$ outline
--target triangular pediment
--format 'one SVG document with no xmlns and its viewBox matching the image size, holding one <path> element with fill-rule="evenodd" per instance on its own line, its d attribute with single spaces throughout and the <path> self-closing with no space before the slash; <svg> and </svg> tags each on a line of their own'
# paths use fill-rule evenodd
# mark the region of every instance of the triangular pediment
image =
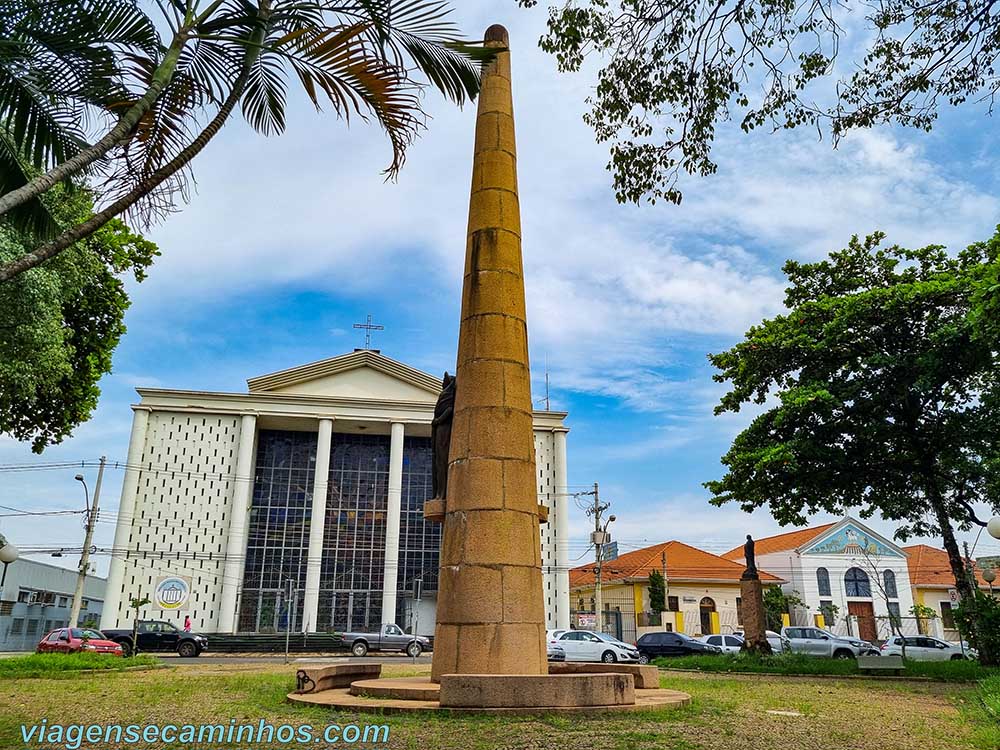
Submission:
<svg viewBox="0 0 1000 750">
<path fill-rule="evenodd" d="M 843 555 L 851 557 L 868 556 L 874 558 L 896 557 L 905 558 L 906 554 L 894 543 L 851 518 L 846 518 L 801 550 L 803 555 Z"/>
<path fill-rule="evenodd" d="M 274 393 L 341 398 L 395 401 L 435 401 L 441 388 L 440 379 L 391 359 L 371 350 L 360 350 L 355 352 L 257 377 L 247 381 L 250 393 Z"/>
</svg>

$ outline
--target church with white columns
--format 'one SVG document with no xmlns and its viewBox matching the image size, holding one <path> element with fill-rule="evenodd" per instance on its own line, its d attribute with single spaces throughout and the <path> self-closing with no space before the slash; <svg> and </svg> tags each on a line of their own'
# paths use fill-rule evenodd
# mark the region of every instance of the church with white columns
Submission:
<svg viewBox="0 0 1000 750">
<path fill-rule="evenodd" d="M 362 350 L 249 379 L 246 394 L 139 387 L 101 623 L 101 628 L 126 627 L 131 623 L 130 599 L 148 597 L 154 601 L 141 610 L 143 618 L 181 622 L 189 615 L 194 629 L 204 632 L 342 631 L 375 628 L 386 621 L 433 635 L 441 526 L 423 518 L 423 503 L 431 497 L 431 422 L 441 380 L 367 348 Z M 544 589 L 548 627 L 569 628 L 567 450 L 565 412 L 535 411 L 534 426 L 539 502 L 549 507 L 548 522 L 541 526 Z M 162 607 L 152 591 L 167 577 L 179 579 L 188 589 L 183 610 Z M 420 580 L 421 599 L 414 600 L 414 580 Z"/>
</svg>

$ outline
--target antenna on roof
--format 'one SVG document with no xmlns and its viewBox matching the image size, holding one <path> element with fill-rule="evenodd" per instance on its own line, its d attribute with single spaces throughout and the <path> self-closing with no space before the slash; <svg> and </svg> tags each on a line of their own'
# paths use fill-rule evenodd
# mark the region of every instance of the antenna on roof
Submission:
<svg viewBox="0 0 1000 750">
<path fill-rule="evenodd" d="M 545 411 L 551 411 L 550 398 L 550 383 L 548 363 L 547 352 L 545 358 L 545 395 L 543 398 L 536 400 L 539 402 L 544 401 L 545 405 Z"/>
</svg>

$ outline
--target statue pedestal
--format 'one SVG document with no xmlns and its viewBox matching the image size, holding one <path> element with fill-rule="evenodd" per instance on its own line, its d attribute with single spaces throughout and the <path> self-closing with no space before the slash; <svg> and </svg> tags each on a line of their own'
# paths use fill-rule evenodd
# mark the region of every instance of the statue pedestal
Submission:
<svg viewBox="0 0 1000 750">
<path fill-rule="evenodd" d="M 762 584 L 756 575 L 745 576 L 740 581 L 742 609 L 742 618 L 744 629 L 744 644 L 742 648 L 743 653 L 763 655 L 770 655 L 772 650 L 766 636 L 766 615 L 764 610 Z"/>
</svg>

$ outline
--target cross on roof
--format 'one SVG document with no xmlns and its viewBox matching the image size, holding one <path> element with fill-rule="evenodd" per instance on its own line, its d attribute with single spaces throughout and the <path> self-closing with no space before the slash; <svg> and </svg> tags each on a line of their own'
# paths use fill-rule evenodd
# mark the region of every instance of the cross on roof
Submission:
<svg viewBox="0 0 1000 750">
<path fill-rule="evenodd" d="M 375 330 L 384 330 L 384 326 L 380 325 L 376 325 L 372 323 L 372 315 L 368 313 L 366 323 L 357 323 L 353 325 L 353 328 L 358 329 L 363 329 L 366 331 L 365 336 L 365 343 L 364 350 L 371 350 L 371 332 Z"/>
</svg>

